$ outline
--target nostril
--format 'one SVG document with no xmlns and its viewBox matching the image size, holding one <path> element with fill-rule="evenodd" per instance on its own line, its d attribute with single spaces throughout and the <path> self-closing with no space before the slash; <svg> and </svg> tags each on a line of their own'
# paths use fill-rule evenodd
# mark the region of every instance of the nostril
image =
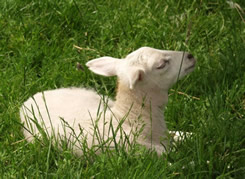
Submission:
<svg viewBox="0 0 245 179">
<path fill-rule="evenodd" d="M 187 57 L 189 59 L 193 59 L 195 57 L 191 54 L 188 54 Z"/>
</svg>

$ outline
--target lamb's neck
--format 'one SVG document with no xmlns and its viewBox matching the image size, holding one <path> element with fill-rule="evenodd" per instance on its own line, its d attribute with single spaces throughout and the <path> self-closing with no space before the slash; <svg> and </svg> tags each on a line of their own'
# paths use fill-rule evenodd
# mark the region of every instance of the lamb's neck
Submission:
<svg viewBox="0 0 245 179">
<path fill-rule="evenodd" d="M 116 115 L 120 118 L 127 116 L 126 123 L 130 123 L 136 121 L 141 118 L 146 125 L 143 133 L 148 133 L 151 131 L 153 135 L 154 141 L 159 141 L 159 139 L 167 129 L 164 119 L 162 108 L 166 105 L 168 97 L 168 93 L 160 90 L 161 89 L 153 89 L 148 92 L 143 91 L 138 89 L 132 89 L 132 90 L 125 86 L 119 84 L 114 107 L 113 108 L 118 115 Z"/>
<path fill-rule="evenodd" d="M 158 88 L 154 88 L 147 91 L 145 91 L 141 89 L 130 89 L 126 86 L 122 84 L 119 83 L 118 86 L 115 104 L 115 108 L 116 107 L 123 110 L 123 111 L 131 109 L 131 111 L 138 110 L 142 110 L 142 112 L 146 111 L 148 115 L 150 110 L 152 113 L 156 113 L 160 111 L 164 108 L 167 103 L 168 99 L 168 92 L 160 89 Z"/>
</svg>

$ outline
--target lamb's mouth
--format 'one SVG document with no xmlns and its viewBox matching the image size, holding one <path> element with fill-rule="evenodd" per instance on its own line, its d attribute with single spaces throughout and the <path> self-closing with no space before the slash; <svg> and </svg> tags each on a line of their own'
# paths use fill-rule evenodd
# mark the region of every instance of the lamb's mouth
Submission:
<svg viewBox="0 0 245 179">
<path fill-rule="evenodd" d="M 192 65 L 185 69 L 185 72 L 189 72 L 193 70 L 194 70 L 195 66 L 195 63 L 192 64 Z"/>
</svg>

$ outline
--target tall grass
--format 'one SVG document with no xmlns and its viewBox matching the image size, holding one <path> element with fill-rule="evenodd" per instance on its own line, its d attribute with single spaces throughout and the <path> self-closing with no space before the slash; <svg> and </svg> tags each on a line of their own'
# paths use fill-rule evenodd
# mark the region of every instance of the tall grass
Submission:
<svg viewBox="0 0 245 179">
<path fill-rule="evenodd" d="M 230 1 L 230 4 L 225 1 L 193 1 L 167 0 L 163 1 L 151 0 L 120 1 L 54 0 L 16 0 L 16 1 L 0 1 L 0 133 L 0 176 L 4 178 L 53 178 L 81 178 L 181 178 L 245 178 L 245 57 L 245 16 L 244 12 L 245 4 L 242 0 Z M 86 69 L 82 70 L 76 70 L 76 63 L 80 62 L 83 67 L 88 60 L 101 56 L 107 55 L 115 57 L 122 57 L 142 46 L 149 46 L 162 49 L 190 51 L 198 60 L 197 68 L 191 75 L 177 83 L 170 92 L 169 103 L 165 111 L 165 117 L 169 129 L 194 132 L 194 136 L 186 139 L 160 158 L 154 153 L 136 146 L 135 150 L 141 150 L 140 154 L 119 152 L 113 153 L 106 151 L 99 155 L 93 155 L 93 159 L 74 156 L 69 148 L 62 151 L 50 144 L 41 142 L 27 143 L 23 138 L 22 129 L 19 118 L 19 107 L 28 97 L 40 91 L 62 87 L 74 86 L 95 88 L 99 93 L 113 97 L 115 93 L 116 80 L 112 78 L 104 78 L 93 74 Z M 82 46 L 82 50 L 76 49 L 73 45 Z"/>
</svg>

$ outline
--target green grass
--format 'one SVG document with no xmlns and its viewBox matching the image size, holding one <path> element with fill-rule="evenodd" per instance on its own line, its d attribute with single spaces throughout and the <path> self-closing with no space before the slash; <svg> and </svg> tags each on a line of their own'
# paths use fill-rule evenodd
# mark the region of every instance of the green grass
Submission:
<svg viewBox="0 0 245 179">
<path fill-rule="evenodd" d="M 232 8 L 224 1 L 188 1 L 167 0 L 163 1 L 155 0 L 150 1 L 130 0 L 123 1 L 105 0 L 90 1 L 66 0 L 24 0 L 8 1 L 0 0 L 0 21 L 0 176 L 4 178 L 138 178 L 245 178 L 245 20 L 245 13 L 240 8 L 245 9 L 245 4 L 243 0 L 236 0 L 237 4 L 236 8 Z M 176 84 L 173 89 L 186 95 L 171 91 L 169 102 L 165 112 L 165 117 L 169 129 L 194 132 L 194 138 L 187 138 L 168 153 L 159 158 L 154 153 L 144 150 L 140 154 L 119 152 L 117 153 L 105 152 L 100 155 L 92 155 L 87 158 L 74 156 L 70 150 L 60 151 L 54 146 L 37 142 L 30 144 L 23 140 L 18 110 L 21 104 L 29 97 L 39 91 L 70 86 L 95 88 L 99 93 L 114 97 L 116 82 L 115 78 L 105 78 L 92 74 L 85 67 L 84 71 L 76 70 L 76 63 L 85 64 L 88 60 L 101 56 L 125 57 L 129 52 L 143 46 L 149 46 L 162 49 L 191 51 L 198 60 L 197 68 L 191 75 Z M 79 50 L 72 46 L 76 45 L 87 49 Z"/>
</svg>

